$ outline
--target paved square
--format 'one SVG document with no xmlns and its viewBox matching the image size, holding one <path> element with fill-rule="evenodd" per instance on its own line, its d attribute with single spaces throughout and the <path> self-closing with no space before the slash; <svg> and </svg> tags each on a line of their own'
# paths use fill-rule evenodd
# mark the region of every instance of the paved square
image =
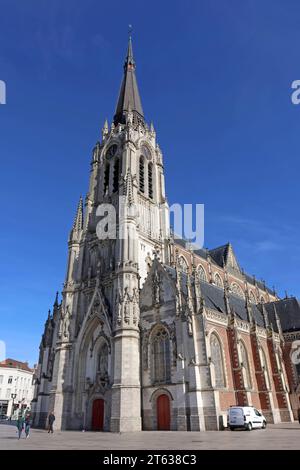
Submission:
<svg viewBox="0 0 300 470">
<path fill-rule="evenodd" d="M 200 449 L 300 449 L 300 427 L 299 422 L 294 423 L 283 423 L 275 425 L 269 425 L 266 430 L 240 431 L 177 432 L 160 432 L 146 431 L 138 433 L 125 433 L 119 434 L 70 431 L 57 431 L 52 435 L 43 430 L 37 429 L 32 429 L 29 439 L 22 438 L 18 440 L 15 426 L 0 424 L 0 449 L 16 450 L 21 449 L 58 449 L 73 450 L 78 449 L 97 450 L 154 449 L 152 450 L 167 449 L 171 450 Z"/>
</svg>

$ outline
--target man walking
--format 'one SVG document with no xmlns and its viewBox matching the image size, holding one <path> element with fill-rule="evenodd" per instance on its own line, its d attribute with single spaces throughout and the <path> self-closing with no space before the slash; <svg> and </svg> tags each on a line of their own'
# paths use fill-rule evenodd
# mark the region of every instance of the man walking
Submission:
<svg viewBox="0 0 300 470">
<path fill-rule="evenodd" d="M 25 435 L 27 439 L 29 437 L 30 427 L 31 414 L 29 408 L 28 408 L 25 413 Z"/>
<path fill-rule="evenodd" d="M 51 411 L 48 418 L 48 433 L 51 433 L 55 432 L 53 430 L 53 425 L 55 420 L 55 416 L 53 411 Z"/>
</svg>

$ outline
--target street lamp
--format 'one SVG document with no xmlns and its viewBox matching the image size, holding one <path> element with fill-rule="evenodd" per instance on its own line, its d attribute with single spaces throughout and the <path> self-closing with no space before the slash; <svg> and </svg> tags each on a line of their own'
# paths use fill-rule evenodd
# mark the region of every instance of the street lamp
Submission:
<svg viewBox="0 0 300 470">
<path fill-rule="evenodd" d="M 12 405 L 12 409 L 10 417 L 10 421 L 11 420 L 13 415 L 14 409 L 14 401 L 17 395 L 16 393 L 12 393 L 11 396 L 11 397 L 13 401 Z"/>
<path fill-rule="evenodd" d="M 22 413 L 23 411 L 23 405 L 25 401 L 25 398 L 23 397 L 20 402 L 20 407 Z"/>
</svg>

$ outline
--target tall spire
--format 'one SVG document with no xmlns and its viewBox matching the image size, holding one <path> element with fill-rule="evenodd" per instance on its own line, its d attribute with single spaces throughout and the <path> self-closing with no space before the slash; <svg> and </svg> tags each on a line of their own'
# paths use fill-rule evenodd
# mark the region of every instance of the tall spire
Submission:
<svg viewBox="0 0 300 470">
<path fill-rule="evenodd" d="M 130 109 L 133 114 L 135 120 L 144 120 L 143 110 L 142 108 L 135 72 L 135 63 L 133 55 L 132 42 L 130 35 L 128 44 L 127 55 L 124 65 L 124 74 L 121 86 L 114 119 L 114 124 L 122 123 L 126 123 L 126 115 Z"/>
</svg>

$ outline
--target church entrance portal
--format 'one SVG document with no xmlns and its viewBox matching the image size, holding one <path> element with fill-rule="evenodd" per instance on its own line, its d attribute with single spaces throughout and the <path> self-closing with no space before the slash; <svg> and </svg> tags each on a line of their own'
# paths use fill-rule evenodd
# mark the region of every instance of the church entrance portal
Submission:
<svg viewBox="0 0 300 470">
<path fill-rule="evenodd" d="M 163 430 L 167 431 L 170 430 L 170 400 L 168 396 L 169 395 L 163 394 L 157 398 L 157 429 L 159 430 Z"/>
<path fill-rule="evenodd" d="M 103 431 L 104 415 L 104 400 L 102 399 L 96 399 L 93 401 L 92 416 L 92 430 L 95 431 Z"/>
</svg>

